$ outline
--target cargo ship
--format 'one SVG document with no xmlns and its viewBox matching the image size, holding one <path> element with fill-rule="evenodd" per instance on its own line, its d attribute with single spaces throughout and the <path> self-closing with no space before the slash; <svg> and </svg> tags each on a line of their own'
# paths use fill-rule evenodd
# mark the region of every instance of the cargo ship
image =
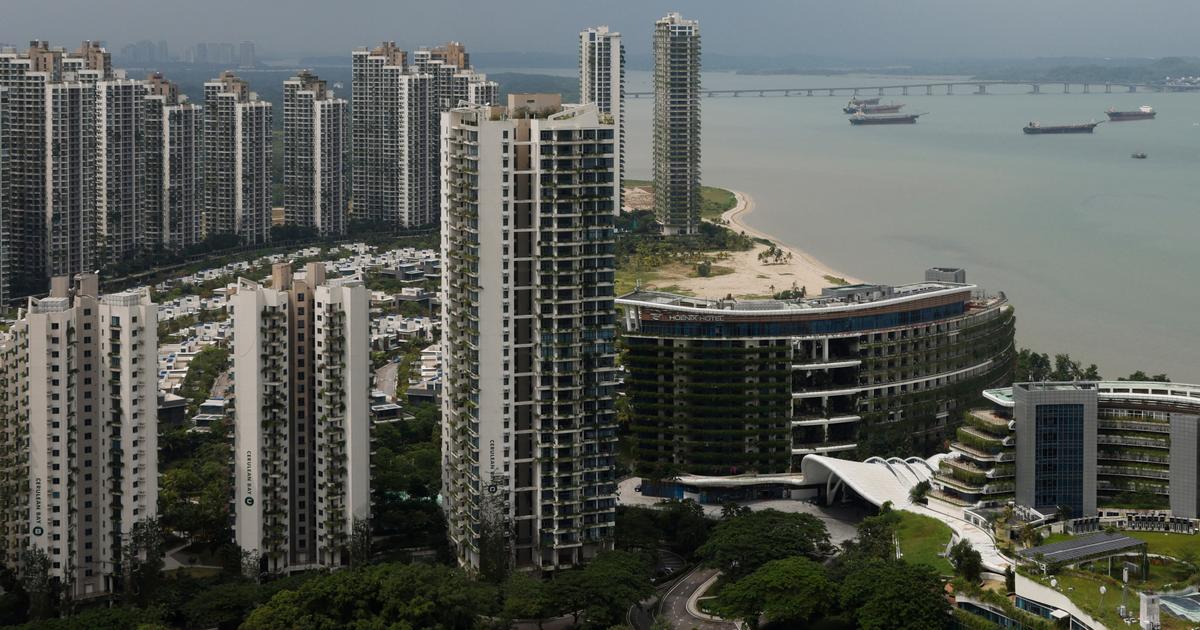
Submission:
<svg viewBox="0 0 1200 630">
<path fill-rule="evenodd" d="M 896 113 L 888 114 L 867 114 L 859 112 L 849 118 L 849 122 L 853 125 L 876 125 L 899 124 L 915 124 L 919 116 L 924 114 L 900 114 Z"/>
<path fill-rule="evenodd" d="M 1092 133 L 1101 122 L 1095 122 L 1071 125 L 1064 125 L 1044 126 L 1037 122 L 1031 122 L 1023 128 L 1024 134 L 1060 134 L 1083 133 Z"/>
<path fill-rule="evenodd" d="M 1109 120 L 1114 121 L 1124 121 L 1135 120 L 1154 119 L 1156 116 L 1156 111 L 1150 106 L 1146 105 L 1140 107 L 1136 110 L 1128 111 L 1119 111 L 1111 108 L 1106 111 Z"/>
</svg>

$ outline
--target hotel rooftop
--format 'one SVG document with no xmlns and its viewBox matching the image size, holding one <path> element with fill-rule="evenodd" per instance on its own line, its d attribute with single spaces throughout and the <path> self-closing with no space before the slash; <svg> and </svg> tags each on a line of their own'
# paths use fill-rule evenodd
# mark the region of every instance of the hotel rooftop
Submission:
<svg viewBox="0 0 1200 630">
<path fill-rule="evenodd" d="M 786 311 L 790 312 L 843 307 L 857 307 L 865 305 L 882 305 L 901 302 L 910 299 L 965 292 L 973 292 L 977 289 L 976 285 L 929 281 L 895 286 L 876 284 L 856 284 L 824 288 L 820 296 L 785 300 L 773 299 L 760 299 L 746 300 L 729 297 L 722 299 L 707 299 L 649 290 L 637 290 L 617 298 L 618 304 L 633 306 L 654 306 L 668 308 L 705 310 L 758 312 L 765 311 Z"/>
</svg>

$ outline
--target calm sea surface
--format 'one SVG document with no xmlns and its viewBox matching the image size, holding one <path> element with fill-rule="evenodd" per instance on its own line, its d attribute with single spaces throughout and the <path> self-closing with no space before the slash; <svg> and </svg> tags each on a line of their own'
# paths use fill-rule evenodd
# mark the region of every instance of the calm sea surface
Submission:
<svg viewBox="0 0 1200 630">
<path fill-rule="evenodd" d="M 991 292 L 1004 291 L 1017 308 L 1019 345 L 1097 363 L 1106 377 L 1115 378 L 1139 369 L 1168 373 L 1175 381 L 1200 381 L 1200 94 L 1060 94 L 1061 86 L 1046 85 L 1040 95 L 1027 95 L 1027 86 L 979 97 L 969 93 L 883 97 L 906 104 L 905 111 L 929 113 L 913 126 L 850 127 L 841 111 L 846 97 L 711 98 L 703 100 L 703 182 L 753 194 L 759 207 L 747 222 L 809 252 L 840 271 L 872 281 L 894 284 L 919 280 L 928 266 L 965 266 L 970 281 Z M 889 77 L 758 76 L 706 73 L 703 79 L 707 88 L 804 87 L 914 83 L 921 79 Z M 630 177 L 649 177 L 652 98 L 627 100 L 627 164 Z M 1020 129 L 1032 119 L 1049 124 L 1104 120 L 1106 108 L 1133 109 L 1147 103 L 1159 110 L 1157 120 L 1102 124 L 1093 135 L 1025 136 Z M 629 72 L 628 91 L 650 90 L 650 74 Z M 1146 160 L 1130 159 L 1136 150 L 1149 154 Z"/>
</svg>

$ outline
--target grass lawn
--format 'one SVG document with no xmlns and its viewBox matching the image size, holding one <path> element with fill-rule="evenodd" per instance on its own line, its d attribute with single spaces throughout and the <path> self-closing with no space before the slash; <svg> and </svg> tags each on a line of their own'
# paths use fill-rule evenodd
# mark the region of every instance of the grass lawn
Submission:
<svg viewBox="0 0 1200 630">
<path fill-rule="evenodd" d="M 1121 602 L 1121 583 L 1117 580 L 1107 578 L 1101 575 L 1084 571 L 1068 570 L 1053 576 L 1058 581 L 1058 590 L 1069 597 L 1072 602 L 1110 628 L 1126 627 L 1125 623 L 1117 614 L 1117 609 Z M 1166 613 L 1164 608 L 1161 619 L 1164 630 L 1184 629 L 1190 627 L 1187 623 Z M 1129 590 L 1127 603 L 1131 603 L 1131 607 L 1136 613 L 1138 600 L 1134 585 Z M 1049 577 L 1035 576 L 1037 580 L 1049 587 Z M 1106 586 L 1107 594 L 1101 595 L 1098 588 L 1102 585 Z M 1151 573 L 1154 577 L 1155 570 L 1164 567 L 1152 567 Z"/>
<path fill-rule="evenodd" d="M 940 556 L 953 536 L 950 527 L 934 518 L 909 512 L 899 511 L 901 519 L 897 526 L 897 534 L 904 559 L 909 562 L 930 566 L 942 574 L 953 574 L 953 568 L 949 561 Z"/>
<path fill-rule="evenodd" d="M 702 219 L 713 220 L 717 219 L 725 212 L 736 206 L 736 197 L 731 191 L 720 188 L 705 186 L 701 186 L 701 209 L 700 214 Z M 653 189 L 653 182 L 646 180 L 634 180 L 628 179 L 623 182 L 624 187 Z"/>
</svg>

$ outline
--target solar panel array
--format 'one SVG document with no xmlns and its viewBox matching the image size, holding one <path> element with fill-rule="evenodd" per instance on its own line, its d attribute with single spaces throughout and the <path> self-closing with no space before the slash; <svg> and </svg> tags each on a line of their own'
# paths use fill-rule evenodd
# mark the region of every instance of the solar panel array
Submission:
<svg viewBox="0 0 1200 630">
<path fill-rule="evenodd" d="M 1122 551 L 1145 545 L 1144 541 L 1120 534 L 1104 533 L 1090 535 L 1032 548 L 1020 551 L 1020 555 L 1028 559 L 1033 559 L 1040 554 L 1045 562 L 1060 562 L 1069 563 L 1097 556 L 1113 555 Z"/>
</svg>

